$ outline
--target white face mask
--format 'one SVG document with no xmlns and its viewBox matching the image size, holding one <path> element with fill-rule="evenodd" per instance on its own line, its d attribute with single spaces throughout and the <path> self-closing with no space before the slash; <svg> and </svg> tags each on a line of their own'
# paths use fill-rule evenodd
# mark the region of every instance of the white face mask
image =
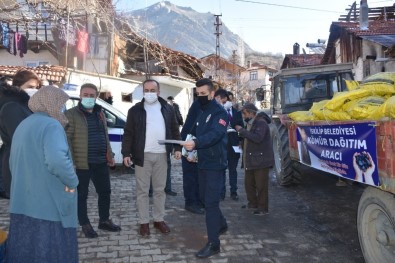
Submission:
<svg viewBox="0 0 395 263">
<path fill-rule="evenodd" d="M 231 108 L 233 104 L 232 103 L 231 101 L 226 101 L 224 105 L 223 104 L 224 109 L 228 110 L 229 109 Z"/>
<path fill-rule="evenodd" d="M 146 101 L 148 104 L 152 104 L 156 102 L 158 100 L 158 96 L 157 93 L 153 92 L 154 93 L 148 92 L 144 94 L 145 103 Z"/>
</svg>

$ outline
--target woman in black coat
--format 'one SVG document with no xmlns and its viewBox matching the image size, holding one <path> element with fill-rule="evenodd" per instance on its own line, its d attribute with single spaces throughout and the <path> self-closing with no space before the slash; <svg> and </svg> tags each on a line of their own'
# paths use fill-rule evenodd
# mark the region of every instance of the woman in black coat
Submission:
<svg viewBox="0 0 395 263">
<path fill-rule="evenodd" d="M 2 149 L 2 174 L 4 181 L 4 185 L 5 195 L 9 196 L 10 191 L 11 179 L 11 175 L 9 167 L 9 161 L 12 137 L 19 123 L 32 113 L 28 107 L 29 95 L 22 89 L 18 87 L 8 85 L 3 82 L 0 86 L 0 136 L 3 142 Z"/>
</svg>

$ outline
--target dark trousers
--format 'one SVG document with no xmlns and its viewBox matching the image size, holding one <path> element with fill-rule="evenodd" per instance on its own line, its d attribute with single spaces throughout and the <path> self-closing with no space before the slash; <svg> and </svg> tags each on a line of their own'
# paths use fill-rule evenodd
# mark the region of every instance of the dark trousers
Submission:
<svg viewBox="0 0 395 263">
<path fill-rule="evenodd" d="M 222 183 L 223 170 L 205 170 L 199 169 L 199 183 L 201 196 L 205 197 L 203 198 L 204 202 L 206 214 L 206 225 L 208 238 L 208 242 L 218 245 L 220 244 L 219 235 L 219 231 L 223 226 L 227 225 L 226 220 L 223 215 L 221 211 L 219 206 L 220 198 L 220 194 Z"/>
<path fill-rule="evenodd" d="M 166 181 L 165 192 L 169 192 L 172 191 L 171 176 L 171 159 L 170 154 L 167 154 L 167 177 Z"/>
<path fill-rule="evenodd" d="M 269 168 L 263 168 L 261 169 L 249 170 L 245 170 L 245 189 L 247 196 L 248 204 L 253 207 L 258 207 L 258 209 L 268 212 L 268 182 Z"/>
<path fill-rule="evenodd" d="M 77 188 L 78 192 L 78 217 L 80 225 L 84 225 L 90 223 L 87 213 L 87 200 L 89 189 L 89 185 L 91 179 L 98 195 L 98 203 L 99 217 L 100 221 L 105 221 L 109 219 L 110 199 L 111 191 L 111 187 L 108 167 L 107 163 L 103 163 L 93 164 L 91 163 L 88 170 L 82 169 L 77 169 L 76 172 L 79 180 L 79 184 Z"/>
<path fill-rule="evenodd" d="M 183 155 L 182 157 L 182 161 L 183 183 L 183 189 L 185 201 L 185 206 L 200 206 L 201 204 L 199 193 L 198 169 L 198 168 L 196 163 L 189 162 Z"/>
<path fill-rule="evenodd" d="M 237 185 L 237 167 L 240 156 L 240 154 L 234 152 L 233 147 L 232 149 L 228 147 L 227 153 L 228 167 L 229 182 L 230 188 L 230 193 L 237 193 L 238 188 Z M 223 197 L 225 197 L 226 191 L 226 169 L 223 174 L 223 182 L 222 186 L 221 195 Z"/>
</svg>

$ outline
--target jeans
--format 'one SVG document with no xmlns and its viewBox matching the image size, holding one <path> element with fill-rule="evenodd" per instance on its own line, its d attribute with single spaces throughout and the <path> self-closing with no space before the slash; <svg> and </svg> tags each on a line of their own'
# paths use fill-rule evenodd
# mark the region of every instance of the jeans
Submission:
<svg viewBox="0 0 395 263">
<path fill-rule="evenodd" d="M 219 207 L 221 186 L 222 186 L 222 180 L 223 170 L 207 170 L 199 169 L 199 183 L 201 196 L 204 196 L 204 202 L 206 214 L 206 225 L 208 238 L 208 242 L 218 246 L 220 243 L 219 236 L 219 232 L 221 228 L 227 225 L 226 219 L 224 217 Z"/>
<path fill-rule="evenodd" d="M 197 163 L 193 163 L 188 161 L 183 155 L 182 157 L 182 161 L 183 183 L 183 189 L 185 201 L 185 206 L 200 206 L 201 204 L 201 199 L 199 193 L 198 170 Z"/>
<path fill-rule="evenodd" d="M 76 172 L 79 180 L 79 184 L 77 188 L 78 192 L 78 217 L 80 225 L 84 225 L 90 223 L 87 213 L 87 200 L 89 189 L 89 184 L 91 179 L 98 195 L 98 202 L 99 218 L 101 222 L 105 221 L 109 219 L 110 200 L 111 192 L 111 187 L 108 167 L 106 163 L 89 163 L 89 170 L 83 169 L 77 169 Z"/>
</svg>

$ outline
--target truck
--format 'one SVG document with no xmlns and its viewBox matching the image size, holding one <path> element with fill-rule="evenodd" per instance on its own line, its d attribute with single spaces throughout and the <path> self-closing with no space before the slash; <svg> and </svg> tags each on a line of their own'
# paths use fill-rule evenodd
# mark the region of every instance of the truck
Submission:
<svg viewBox="0 0 395 263">
<path fill-rule="evenodd" d="M 393 141 L 395 134 L 395 120 L 382 120 L 378 121 L 364 120 L 324 121 L 292 121 L 287 114 L 297 111 L 306 111 L 310 109 L 313 103 L 332 98 L 335 93 L 347 90 L 346 81 L 353 81 L 353 66 L 351 62 L 341 64 L 323 65 L 284 69 L 273 76 L 272 83 L 271 113 L 272 117 L 271 130 L 275 160 L 274 171 L 277 181 L 280 185 L 287 186 L 301 183 L 301 177 L 300 170 L 301 166 L 330 173 L 345 180 L 355 181 L 366 186 L 358 204 L 357 223 L 358 236 L 362 252 L 366 262 L 395 262 L 395 156 L 395 145 Z"/>
</svg>

